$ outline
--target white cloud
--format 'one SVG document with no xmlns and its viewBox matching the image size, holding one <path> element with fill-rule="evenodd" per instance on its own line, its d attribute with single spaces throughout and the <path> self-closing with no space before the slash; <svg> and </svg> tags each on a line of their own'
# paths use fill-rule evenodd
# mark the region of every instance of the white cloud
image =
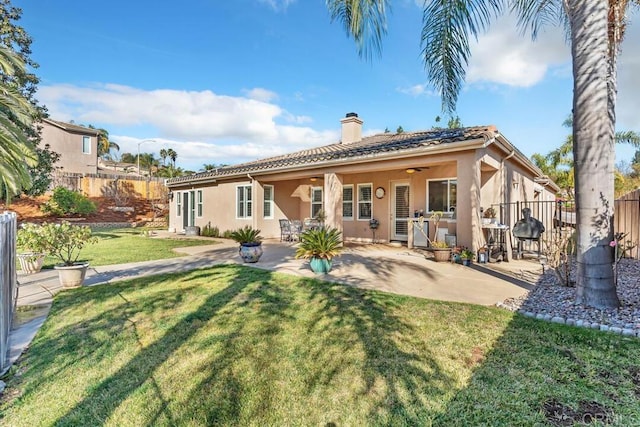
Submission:
<svg viewBox="0 0 640 427">
<path fill-rule="evenodd" d="M 408 87 L 400 87 L 396 90 L 401 93 L 416 97 L 423 95 L 430 96 L 437 96 L 430 87 L 428 83 L 418 84 Z"/>
<path fill-rule="evenodd" d="M 261 3 L 265 4 L 269 6 L 274 10 L 276 11 L 285 10 L 287 9 L 289 5 L 293 4 L 297 0 L 257 0 Z"/>
<path fill-rule="evenodd" d="M 502 16 L 492 23 L 489 32 L 479 37 L 477 42 L 471 42 L 471 56 L 466 81 L 470 84 L 481 82 L 487 82 L 519 87 L 530 87 L 540 82 L 551 71 L 557 67 L 564 68 L 570 60 L 570 50 L 565 41 L 561 28 L 549 26 L 540 34 L 535 42 L 527 35 L 521 35 L 517 28 L 515 18 L 510 16 Z"/>
<path fill-rule="evenodd" d="M 630 25 L 627 26 L 627 30 L 618 59 L 618 82 L 617 117 L 617 129 L 622 130 L 631 130 L 640 132 L 640 92 L 640 79 L 637 78 L 640 74 L 640 13 L 633 16 Z"/>
<path fill-rule="evenodd" d="M 179 153 L 178 164 L 195 170 L 204 163 L 234 163 L 261 158 L 339 141 L 339 124 L 332 130 L 317 130 L 303 125 L 313 121 L 311 117 L 292 114 L 275 104 L 250 98 L 219 95 L 209 91 L 143 90 L 121 85 L 106 84 L 87 87 L 69 85 L 41 86 L 37 95 L 39 100 L 46 105 L 52 118 L 65 121 L 73 120 L 77 123 L 93 124 L 111 130 L 111 139 L 120 145 L 122 152 L 136 153 L 141 139 L 134 136 L 141 133 L 141 129 L 156 142 L 146 142 L 139 148 L 144 152 L 158 153 L 161 148 L 172 148 Z M 274 93 L 264 89 L 250 91 L 253 95 Z"/>
<path fill-rule="evenodd" d="M 274 92 L 263 88 L 256 88 L 252 89 L 248 89 L 243 91 L 247 96 L 248 98 L 259 101 L 264 102 L 269 102 L 278 99 L 278 95 Z"/>
</svg>

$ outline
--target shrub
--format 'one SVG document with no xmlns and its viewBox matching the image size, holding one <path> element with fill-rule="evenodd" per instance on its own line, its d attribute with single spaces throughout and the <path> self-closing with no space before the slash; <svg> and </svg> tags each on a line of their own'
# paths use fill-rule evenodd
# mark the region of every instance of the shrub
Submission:
<svg viewBox="0 0 640 427">
<path fill-rule="evenodd" d="M 226 239 L 231 239 L 231 238 L 233 231 L 229 230 L 225 230 L 222 234 L 222 237 Z"/>
<path fill-rule="evenodd" d="M 80 226 L 72 225 L 67 222 L 60 223 L 62 224 L 45 223 L 41 225 L 32 225 L 30 232 L 37 235 L 42 239 L 44 251 L 57 258 L 63 262 L 63 264 L 69 266 L 74 264 L 77 260 L 81 251 L 85 245 L 97 242 L 97 238 L 92 236 L 91 229 L 87 226 Z"/>
<path fill-rule="evenodd" d="M 94 203 L 80 193 L 69 190 L 63 187 L 58 187 L 54 189 L 52 197 L 49 201 L 42 205 L 41 209 L 43 212 L 53 214 L 58 216 L 69 215 L 85 215 L 95 212 L 97 209 Z"/>
<path fill-rule="evenodd" d="M 253 229 L 251 226 L 247 225 L 243 227 L 230 233 L 230 237 L 235 241 L 240 244 L 256 244 L 260 242 L 261 238 L 259 235 L 261 230 L 257 229 Z"/>
<path fill-rule="evenodd" d="M 340 231 L 334 228 L 328 228 L 322 227 L 318 229 L 311 229 L 304 232 L 301 236 L 301 241 L 296 252 L 296 258 L 305 258 L 303 259 L 320 258 L 330 260 L 335 256 L 339 254 L 342 249 L 342 240 Z"/>
<path fill-rule="evenodd" d="M 209 223 L 202 229 L 201 234 L 201 236 L 210 237 L 220 237 L 220 232 L 218 227 L 217 226 L 213 226 Z"/>
</svg>

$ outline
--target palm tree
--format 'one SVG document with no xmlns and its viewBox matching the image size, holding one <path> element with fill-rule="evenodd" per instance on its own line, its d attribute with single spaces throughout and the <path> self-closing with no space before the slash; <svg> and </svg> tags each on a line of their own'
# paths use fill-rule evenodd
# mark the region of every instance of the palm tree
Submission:
<svg viewBox="0 0 640 427">
<path fill-rule="evenodd" d="M 177 152 L 170 148 L 168 149 L 167 150 L 167 156 L 171 159 L 173 168 L 175 168 L 177 156 L 178 156 Z"/>
<path fill-rule="evenodd" d="M 17 194 L 23 189 L 28 189 L 31 185 L 31 178 L 28 167 L 37 165 L 38 158 L 34 147 L 18 124 L 27 127 L 31 126 L 33 118 L 36 114 L 35 108 L 30 103 L 13 85 L 7 84 L 16 73 L 25 72 L 25 65 L 21 58 L 10 49 L 0 46 L 0 107 L 0 180 L 4 186 L 6 200 L 9 200 L 11 196 Z"/>
<path fill-rule="evenodd" d="M 120 148 L 118 144 L 114 142 L 109 140 L 109 132 L 105 129 L 101 128 L 97 128 L 89 123 L 88 128 L 98 130 L 98 145 L 97 143 L 98 151 L 98 156 L 104 158 L 111 158 L 111 150 L 119 150 Z"/>
<path fill-rule="evenodd" d="M 164 149 L 164 148 L 160 150 L 159 154 L 162 160 L 162 165 L 165 166 L 166 166 L 166 160 L 168 156 L 168 154 L 167 149 Z"/>
<path fill-rule="evenodd" d="M 470 55 L 469 36 L 476 36 L 488 28 L 492 18 L 509 10 L 517 14 L 521 29 L 529 30 L 534 38 L 544 24 L 551 23 L 568 26 L 571 42 L 574 84 L 573 109 L 573 150 L 575 165 L 577 240 L 577 302 L 600 308 L 616 307 L 620 305 L 616 292 L 612 265 L 613 257 L 609 244 L 613 239 L 612 221 L 614 194 L 614 144 L 617 56 L 625 29 L 625 17 L 630 5 L 640 5 L 639 0 L 426 0 L 423 9 L 422 51 L 428 78 L 441 94 L 443 110 L 453 114 L 464 79 Z M 386 33 L 386 14 L 389 0 L 326 0 L 332 19 L 341 21 L 349 35 L 353 36 L 361 55 L 369 56 L 372 50 L 380 50 L 382 36 Z"/>
</svg>

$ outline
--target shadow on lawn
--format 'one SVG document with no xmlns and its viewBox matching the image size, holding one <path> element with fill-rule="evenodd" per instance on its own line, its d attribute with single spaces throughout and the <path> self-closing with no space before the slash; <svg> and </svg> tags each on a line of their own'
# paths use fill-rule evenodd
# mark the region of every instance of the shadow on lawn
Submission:
<svg viewBox="0 0 640 427">
<path fill-rule="evenodd" d="M 151 378 L 153 388 L 159 390 L 153 376 L 154 371 L 168 359 L 176 349 L 196 333 L 211 318 L 241 292 L 248 283 L 237 273 L 228 286 L 207 297 L 198 308 L 181 319 L 158 340 L 143 348 L 124 366 L 97 386 L 80 402 L 72 410 L 56 421 L 56 425 L 82 425 L 106 420 L 124 400 Z M 160 292 L 151 300 L 141 306 L 132 304 L 124 297 L 120 313 L 109 314 L 107 320 L 113 321 L 118 314 L 122 316 L 120 321 L 115 321 L 116 325 L 122 327 L 129 322 L 133 323 L 135 334 L 139 341 L 138 332 L 135 328 L 135 322 L 129 321 L 129 316 L 137 313 L 147 305 L 164 304 L 164 293 Z M 160 399 L 163 403 L 160 411 L 171 420 L 171 415 L 163 398 L 160 394 Z M 102 320 L 99 325 L 95 325 L 96 330 L 104 328 Z M 83 347 L 90 349 L 90 345 L 83 343 Z M 209 276 L 213 279 L 216 273 L 212 272 Z M 90 414 L 91 420 L 85 419 Z M 175 289 L 170 293 L 176 293 Z"/>
</svg>

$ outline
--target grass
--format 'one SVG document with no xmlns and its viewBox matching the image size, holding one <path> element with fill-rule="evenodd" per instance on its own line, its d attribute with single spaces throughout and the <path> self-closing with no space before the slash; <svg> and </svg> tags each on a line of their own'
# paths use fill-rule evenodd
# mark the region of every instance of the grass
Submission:
<svg viewBox="0 0 640 427">
<path fill-rule="evenodd" d="M 93 266 L 107 265 L 163 259 L 185 256 L 174 251 L 173 248 L 215 244 L 216 240 L 192 239 L 164 239 L 149 238 L 144 235 L 144 229 L 132 228 L 123 228 L 121 229 L 106 229 L 94 230 L 93 234 L 98 238 L 98 243 L 85 246 L 80 253 L 80 260 L 88 261 Z M 45 259 L 44 268 L 50 268 L 61 262 L 56 258 L 49 256 Z"/>
<path fill-rule="evenodd" d="M 554 418 L 549 408 L 559 408 L 567 414 L 582 414 L 579 408 L 598 408 L 609 423 L 622 426 L 640 425 L 640 361 L 640 340 L 542 322 L 493 308 L 404 297 L 228 264 L 181 274 L 163 275 L 58 293 L 50 315 L 9 381 L 9 395 L 2 404 L 0 424 L 19 426 L 46 425 L 100 425 L 117 426 L 150 425 L 333 425 L 540 426 Z"/>
</svg>

